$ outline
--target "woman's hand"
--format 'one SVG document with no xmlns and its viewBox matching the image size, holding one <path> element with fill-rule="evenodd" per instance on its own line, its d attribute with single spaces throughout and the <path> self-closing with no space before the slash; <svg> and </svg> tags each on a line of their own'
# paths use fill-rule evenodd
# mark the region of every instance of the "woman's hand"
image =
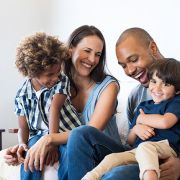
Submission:
<svg viewBox="0 0 180 180">
<path fill-rule="evenodd" d="M 29 169 L 31 171 L 35 170 L 34 169 L 43 171 L 42 170 L 44 166 L 45 162 L 45 160 L 46 156 L 50 148 L 51 138 L 51 136 L 49 135 L 45 135 L 34 144 L 27 152 L 24 162 L 24 170 L 27 171 Z"/>
<path fill-rule="evenodd" d="M 46 165 L 50 165 L 53 166 L 55 162 L 57 162 L 59 159 L 59 154 L 58 147 L 56 146 L 51 146 L 50 149 L 47 154 L 46 159 L 45 165 L 46 163 Z"/>
<path fill-rule="evenodd" d="M 17 151 L 19 147 L 19 145 L 16 145 L 7 149 L 4 156 L 5 160 L 5 161 L 8 165 L 12 165 L 15 166 L 20 164 L 20 162 L 18 160 Z"/>
<path fill-rule="evenodd" d="M 160 180 L 177 180 L 180 176 L 180 159 L 178 158 L 172 157 L 173 156 L 169 157 L 170 158 L 164 160 L 163 164 L 160 165 Z"/>
</svg>

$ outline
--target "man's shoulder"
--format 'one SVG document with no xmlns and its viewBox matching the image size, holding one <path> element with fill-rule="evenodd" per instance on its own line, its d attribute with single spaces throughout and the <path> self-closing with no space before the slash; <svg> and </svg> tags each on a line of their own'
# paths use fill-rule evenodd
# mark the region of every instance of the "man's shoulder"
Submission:
<svg viewBox="0 0 180 180">
<path fill-rule="evenodd" d="M 146 89 L 143 85 L 139 84 L 133 88 L 130 94 L 130 95 L 134 95 L 141 94 L 145 92 L 147 92 L 147 87 Z"/>
</svg>

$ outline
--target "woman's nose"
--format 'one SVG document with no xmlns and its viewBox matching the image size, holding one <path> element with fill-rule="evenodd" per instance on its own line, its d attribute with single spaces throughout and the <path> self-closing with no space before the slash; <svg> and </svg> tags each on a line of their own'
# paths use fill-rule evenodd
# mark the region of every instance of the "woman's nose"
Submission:
<svg viewBox="0 0 180 180">
<path fill-rule="evenodd" d="M 88 60 L 93 63 L 95 60 L 95 54 L 91 53 L 92 54 L 89 54 Z"/>
</svg>

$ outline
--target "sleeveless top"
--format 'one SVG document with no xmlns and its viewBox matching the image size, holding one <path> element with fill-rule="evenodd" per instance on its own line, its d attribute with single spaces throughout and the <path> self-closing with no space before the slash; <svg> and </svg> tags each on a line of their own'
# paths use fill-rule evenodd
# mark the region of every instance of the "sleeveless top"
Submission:
<svg viewBox="0 0 180 180">
<path fill-rule="evenodd" d="M 82 113 L 79 113 L 80 119 L 82 123 L 82 124 L 87 125 L 90 120 L 91 117 L 94 112 L 96 104 L 97 103 L 100 96 L 103 91 L 109 84 L 113 82 L 117 82 L 118 83 L 116 79 L 111 76 L 107 75 L 104 80 L 100 83 L 96 83 L 96 84 L 92 90 L 90 94 L 86 104 Z M 118 131 L 118 128 L 116 122 L 116 118 L 115 114 L 114 114 L 109 121 L 106 127 L 103 132 L 117 142 L 118 144 L 121 143 L 120 138 Z"/>
</svg>

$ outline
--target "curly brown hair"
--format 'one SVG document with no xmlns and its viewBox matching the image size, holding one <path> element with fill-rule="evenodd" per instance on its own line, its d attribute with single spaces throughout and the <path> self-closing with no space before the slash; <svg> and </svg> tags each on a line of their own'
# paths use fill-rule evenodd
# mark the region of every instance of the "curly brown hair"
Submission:
<svg viewBox="0 0 180 180">
<path fill-rule="evenodd" d="M 68 49 L 65 47 L 63 43 L 59 41 L 57 37 L 47 35 L 47 34 L 42 32 L 38 32 L 33 35 L 27 37 L 23 40 L 22 40 L 20 44 L 17 48 L 16 61 L 15 63 L 19 71 L 20 72 L 25 76 L 27 76 L 31 78 L 36 77 L 38 77 L 41 73 L 45 71 L 51 67 L 56 64 L 61 64 L 65 61 L 70 58 L 70 54 Z"/>
</svg>

